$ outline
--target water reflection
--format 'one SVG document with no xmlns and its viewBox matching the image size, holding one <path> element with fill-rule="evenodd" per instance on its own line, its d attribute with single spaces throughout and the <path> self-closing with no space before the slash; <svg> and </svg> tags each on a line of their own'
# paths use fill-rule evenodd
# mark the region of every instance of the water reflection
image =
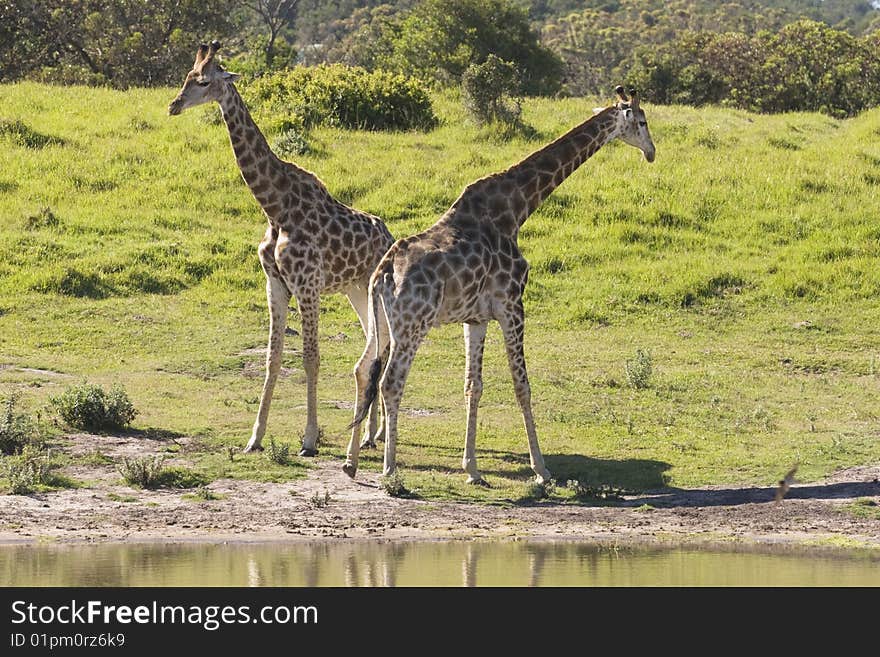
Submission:
<svg viewBox="0 0 880 657">
<path fill-rule="evenodd" d="M 875 551 L 815 553 L 797 549 L 776 549 L 772 551 L 702 551 L 693 549 L 617 548 L 577 542 L 373 542 L 353 541 L 327 543 L 241 544 L 121 544 L 33 546 L 0 546 L 0 586 L 357 586 L 380 587 L 409 586 L 650 586 L 708 585 L 880 586 L 880 556 Z"/>
</svg>

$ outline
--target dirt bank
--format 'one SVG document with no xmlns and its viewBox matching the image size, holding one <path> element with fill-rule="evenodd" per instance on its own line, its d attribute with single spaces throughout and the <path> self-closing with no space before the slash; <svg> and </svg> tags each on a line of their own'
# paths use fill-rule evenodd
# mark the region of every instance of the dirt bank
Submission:
<svg viewBox="0 0 880 657">
<path fill-rule="evenodd" d="M 880 465 L 843 470 L 825 481 L 794 485 L 782 503 L 774 503 L 774 488 L 726 487 L 660 490 L 629 497 L 613 506 L 566 505 L 543 502 L 527 505 L 495 506 L 390 498 L 379 488 L 378 475 L 365 472 L 354 482 L 342 474 L 339 461 L 319 458 L 305 479 L 287 483 L 259 483 L 228 479 L 213 481 L 207 488 L 223 499 L 198 502 L 184 499 L 180 490 L 138 490 L 122 485 L 112 464 L 67 466 L 64 473 L 88 484 L 84 487 L 24 496 L 0 495 L 0 542 L 40 541 L 245 540 L 287 540 L 323 538 L 491 538 L 536 537 L 597 539 L 605 541 L 712 542 L 734 540 L 763 543 L 813 543 L 821 545 L 860 545 L 880 548 L 880 521 L 875 507 L 862 500 L 863 515 L 852 512 L 854 500 L 866 498 L 880 505 Z M 72 436 L 63 449 L 73 456 L 97 449 L 112 458 L 139 452 L 138 442 L 121 436 Z"/>
</svg>

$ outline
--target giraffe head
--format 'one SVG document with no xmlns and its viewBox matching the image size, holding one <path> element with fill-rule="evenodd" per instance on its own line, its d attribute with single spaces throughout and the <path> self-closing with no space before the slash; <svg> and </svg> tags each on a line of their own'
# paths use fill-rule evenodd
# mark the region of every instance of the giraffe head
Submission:
<svg viewBox="0 0 880 657">
<path fill-rule="evenodd" d="M 644 111 L 640 108 L 638 96 L 631 89 L 631 97 L 628 97 L 622 85 L 618 85 L 615 90 L 619 100 L 615 105 L 619 111 L 618 118 L 618 136 L 624 142 L 641 150 L 647 162 L 653 162 L 655 158 L 655 147 L 649 132 Z"/>
<path fill-rule="evenodd" d="M 226 71 L 217 63 L 215 56 L 221 44 L 215 40 L 209 45 L 201 44 L 198 49 L 193 68 L 186 76 L 183 87 L 177 96 L 170 104 L 168 109 L 169 115 L 178 115 L 184 110 L 194 106 L 221 99 L 227 85 L 235 81 L 240 76 Z"/>
</svg>

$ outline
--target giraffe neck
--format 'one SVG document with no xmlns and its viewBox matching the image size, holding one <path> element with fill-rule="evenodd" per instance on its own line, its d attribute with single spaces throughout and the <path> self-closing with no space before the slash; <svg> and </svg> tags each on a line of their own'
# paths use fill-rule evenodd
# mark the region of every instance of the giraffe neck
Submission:
<svg viewBox="0 0 880 657">
<path fill-rule="evenodd" d="M 604 145 L 615 138 L 618 133 L 618 109 L 612 106 L 600 112 L 541 149 L 533 153 L 503 173 L 504 178 L 511 180 L 523 192 L 527 206 L 517 219 L 520 226 L 565 179 Z"/>
<path fill-rule="evenodd" d="M 282 207 L 274 190 L 290 171 L 299 169 L 279 160 L 269 147 L 265 137 L 253 120 L 243 100 L 233 84 L 229 83 L 226 87 L 226 91 L 219 101 L 223 117 L 227 126 L 232 147 L 243 178 L 270 219 L 276 217 Z"/>
</svg>

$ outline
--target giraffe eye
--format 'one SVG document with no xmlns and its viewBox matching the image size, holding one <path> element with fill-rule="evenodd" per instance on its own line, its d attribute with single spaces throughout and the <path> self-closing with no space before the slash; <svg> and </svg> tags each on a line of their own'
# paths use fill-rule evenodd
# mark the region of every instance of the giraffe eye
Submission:
<svg viewBox="0 0 880 657">
<path fill-rule="evenodd" d="M 210 80 L 204 79 L 200 79 L 202 80 L 196 80 L 196 83 L 200 86 L 205 87 L 209 85 L 210 84 Z"/>
</svg>

